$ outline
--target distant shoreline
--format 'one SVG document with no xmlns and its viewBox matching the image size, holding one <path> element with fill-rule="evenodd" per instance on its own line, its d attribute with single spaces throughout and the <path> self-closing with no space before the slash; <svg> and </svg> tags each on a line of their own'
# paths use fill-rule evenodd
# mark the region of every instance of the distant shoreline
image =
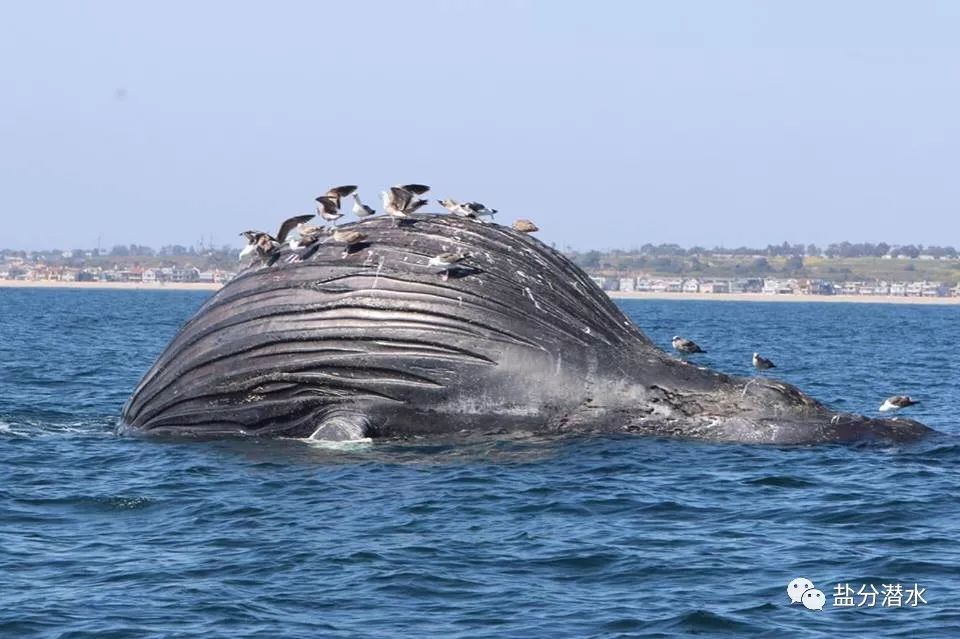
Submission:
<svg viewBox="0 0 960 639">
<path fill-rule="evenodd" d="M 960 297 L 927 297 L 839 295 L 770 294 L 760 293 L 682 293 L 606 291 L 612 299 L 715 301 L 728 302 L 773 302 L 792 303 L 801 302 L 824 303 L 865 303 L 888 304 L 941 305 L 960 305 Z M 0 288 L 52 288 L 75 289 L 107 289 L 161 291 L 215 291 L 222 288 L 223 284 L 204 282 L 149 283 L 135 282 L 79 282 L 40 280 L 0 280 Z"/>
<path fill-rule="evenodd" d="M 76 289 L 110 289 L 163 291 L 161 290 L 182 291 L 217 291 L 224 285 L 218 283 L 200 282 L 178 282 L 156 283 L 130 282 L 107 282 L 101 281 L 85 282 L 45 280 L 0 280 L 0 288 L 53 288 Z"/>
<path fill-rule="evenodd" d="M 798 302 L 827 303 L 863 303 L 886 304 L 943 305 L 960 305 L 960 297 L 916 297 L 872 295 L 820 295 L 798 294 L 736 293 L 681 293 L 606 291 L 612 299 L 686 300 L 697 301 L 752 302 L 777 302 L 794 303 Z"/>
</svg>

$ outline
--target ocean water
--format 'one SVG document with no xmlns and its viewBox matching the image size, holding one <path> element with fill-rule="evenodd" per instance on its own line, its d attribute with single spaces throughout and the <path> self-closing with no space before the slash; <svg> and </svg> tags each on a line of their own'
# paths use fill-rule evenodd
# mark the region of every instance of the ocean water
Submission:
<svg viewBox="0 0 960 639">
<path fill-rule="evenodd" d="M 201 293 L 0 289 L 0 637 L 680 637 L 689 635 L 727 637 L 960 637 L 960 428 L 958 424 L 960 307 L 662 301 L 623 301 L 623 308 L 661 346 L 676 333 L 697 340 L 708 352 L 700 361 L 729 373 L 749 374 L 751 352 L 758 350 L 779 364 L 773 372 L 840 410 L 873 412 L 887 394 L 910 393 L 923 401 L 908 413 L 943 433 L 911 445 L 765 447 L 626 437 L 513 438 L 464 442 L 439 439 L 327 448 L 294 441 L 159 442 L 115 435 L 117 414 L 130 391 L 180 325 L 206 298 Z M 795 577 L 809 578 L 826 596 L 821 612 L 790 604 L 785 587 Z M 922 590 L 922 601 L 882 606 L 883 585 Z M 835 607 L 834 590 L 845 585 L 882 596 L 853 595 L 854 607 Z"/>
</svg>

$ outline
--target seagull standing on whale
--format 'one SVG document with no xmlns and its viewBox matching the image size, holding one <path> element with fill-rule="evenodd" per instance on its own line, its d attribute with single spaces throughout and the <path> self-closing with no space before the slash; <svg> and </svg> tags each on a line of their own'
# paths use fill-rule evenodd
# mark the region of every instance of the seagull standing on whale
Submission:
<svg viewBox="0 0 960 639">
<path fill-rule="evenodd" d="M 331 188 L 323 195 L 316 197 L 317 207 L 317 214 L 323 219 L 329 222 L 335 222 L 344 215 L 340 211 L 342 198 L 352 194 L 357 190 L 357 185 L 344 185 Z"/>
<path fill-rule="evenodd" d="M 910 396 L 898 395 L 887 398 L 879 408 L 879 412 L 884 412 L 895 411 L 919 403 L 919 400 L 913 400 Z"/>
<path fill-rule="evenodd" d="M 371 207 L 361 202 L 357 194 L 353 192 L 352 196 L 354 200 L 354 204 L 351 211 L 360 219 L 375 215 L 376 211 Z"/>
<path fill-rule="evenodd" d="M 314 199 L 317 203 L 317 215 L 328 222 L 334 223 L 343 216 L 335 200 L 325 196 L 320 196 Z"/>
<path fill-rule="evenodd" d="M 341 208 L 341 199 L 355 193 L 358 187 L 355 185 L 344 185 L 342 186 L 332 187 L 322 196 L 331 200 L 335 205 L 338 210 Z"/>
<path fill-rule="evenodd" d="M 336 243 L 341 243 L 346 245 L 341 256 L 343 258 L 347 257 L 355 246 L 364 242 L 368 237 L 366 233 L 353 230 L 347 230 L 337 229 L 332 232 L 330 238 Z"/>
<path fill-rule="evenodd" d="M 470 257 L 470 254 L 463 254 L 448 252 L 436 255 L 428 261 L 428 266 L 441 267 L 443 275 L 443 281 L 449 280 L 449 272 L 459 264 Z"/>
<path fill-rule="evenodd" d="M 240 234 L 247 238 L 248 244 L 239 254 L 240 260 L 256 251 L 260 259 L 265 262 L 270 258 L 277 256 L 289 233 L 315 216 L 311 214 L 307 214 L 286 219 L 281 225 L 275 237 L 263 231 L 249 230 Z"/>
<path fill-rule="evenodd" d="M 490 209 L 483 204 L 478 202 L 467 202 L 461 205 L 473 213 L 477 216 L 489 216 L 492 218 L 498 211 L 495 209 Z"/>
<path fill-rule="evenodd" d="M 764 370 L 768 369 L 775 368 L 775 364 L 769 359 L 762 357 L 759 353 L 755 352 L 753 353 L 752 362 L 754 367 L 759 370 Z"/>
<path fill-rule="evenodd" d="M 517 219 L 512 224 L 512 228 L 522 233 L 531 233 L 539 231 L 539 227 L 529 219 Z"/>
<path fill-rule="evenodd" d="M 671 343 L 674 349 L 683 354 L 705 353 L 706 352 L 697 344 L 693 341 L 679 336 L 674 336 Z"/>
<path fill-rule="evenodd" d="M 294 250 L 305 248 L 311 246 L 317 242 L 323 235 L 328 234 L 326 227 L 301 224 L 297 226 L 296 230 L 298 237 L 289 239 L 289 247 Z"/>
<path fill-rule="evenodd" d="M 471 218 L 475 218 L 477 217 L 475 213 L 455 200 L 450 199 L 437 200 L 449 213 L 460 216 Z"/>
<path fill-rule="evenodd" d="M 420 199 L 414 200 L 415 196 L 427 192 L 430 188 L 424 185 L 413 184 L 402 186 L 394 186 L 387 191 L 381 192 L 382 199 L 385 212 L 396 220 L 398 225 L 402 219 L 406 218 L 427 203 L 427 199 Z"/>
</svg>

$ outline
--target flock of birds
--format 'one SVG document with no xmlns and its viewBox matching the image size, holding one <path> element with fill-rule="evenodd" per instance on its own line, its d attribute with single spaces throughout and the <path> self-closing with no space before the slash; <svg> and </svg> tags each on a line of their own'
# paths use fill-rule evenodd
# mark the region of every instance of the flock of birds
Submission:
<svg viewBox="0 0 960 639">
<path fill-rule="evenodd" d="M 239 259 L 255 254 L 255 259 L 270 266 L 278 259 L 284 245 L 295 251 L 312 251 L 321 243 L 331 242 L 344 245 L 343 258 L 367 245 L 368 235 L 360 230 L 338 228 L 337 223 L 344 215 L 342 211 L 343 199 L 353 197 L 352 213 L 361 221 L 378 213 L 359 198 L 356 185 L 335 186 L 316 198 L 316 212 L 285 219 L 275 235 L 259 230 L 244 231 L 241 235 L 246 237 L 248 244 L 240 253 Z M 396 185 L 381 193 L 384 213 L 395 219 L 397 226 L 430 201 L 421 197 L 430 190 L 429 186 L 421 184 Z M 481 221 L 483 217 L 493 217 L 498 211 L 475 201 L 461 203 L 451 199 L 437 200 L 449 214 Z M 431 267 L 438 267 L 444 280 L 448 279 L 450 271 L 470 257 L 468 253 L 444 252 L 432 257 L 427 264 Z M 536 232 L 540 229 L 530 220 L 520 219 L 513 222 L 512 228 L 522 233 Z M 307 224 L 315 217 L 319 217 L 331 226 Z"/>
<path fill-rule="evenodd" d="M 239 260 L 256 253 L 256 259 L 270 266 L 276 261 L 285 245 L 295 251 L 311 251 L 320 243 L 332 242 L 344 245 L 343 258 L 367 244 L 368 235 L 359 230 L 338 228 L 337 223 L 344 215 L 342 211 L 343 199 L 353 197 L 352 213 L 361 221 L 378 213 L 359 198 L 356 185 L 335 186 L 316 198 L 316 212 L 285 219 L 275 235 L 255 230 L 243 231 L 248 243 L 240 253 Z M 402 184 L 381 192 L 383 211 L 395 220 L 397 226 L 430 201 L 421 197 L 430 190 L 429 186 L 421 184 Z M 475 201 L 461 203 L 452 199 L 443 199 L 437 201 L 450 214 L 483 222 L 482 217 L 494 217 L 498 211 Z M 469 253 L 444 252 L 430 258 L 427 265 L 438 268 L 445 282 L 451 271 L 470 257 Z M 899 395 L 888 397 L 878 409 L 882 412 L 894 411 L 919 403 L 909 396 Z M 707 352 L 692 340 L 673 336 L 672 347 L 683 356 Z M 775 368 L 774 362 L 754 351 L 751 364 L 759 371 Z M 522 233 L 536 232 L 540 229 L 530 220 L 518 219 L 512 223 L 512 228 Z M 315 217 L 319 217 L 333 226 L 307 224 Z"/>
<path fill-rule="evenodd" d="M 881 405 L 878 410 L 882 412 L 896 411 L 918 403 L 920 402 L 907 395 L 896 395 L 887 398 Z M 683 338 L 679 336 L 674 336 L 671 343 L 674 349 L 683 355 L 690 355 L 700 353 L 707 353 L 697 343 L 692 340 Z M 752 358 L 752 364 L 758 370 L 767 370 L 776 367 L 773 361 L 760 355 L 759 353 L 754 352 Z"/>
</svg>

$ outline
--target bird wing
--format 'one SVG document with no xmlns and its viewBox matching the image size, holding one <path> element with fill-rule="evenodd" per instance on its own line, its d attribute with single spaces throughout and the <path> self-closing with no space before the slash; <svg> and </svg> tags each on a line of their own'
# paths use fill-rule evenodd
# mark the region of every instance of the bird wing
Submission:
<svg viewBox="0 0 960 639">
<path fill-rule="evenodd" d="M 405 210 L 408 213 L 412 213 L 429 203 L 427 199 L 418 199 L 417 201 L 411 202 Z"/>
<path fill-rule="evenodd" d="M 414 195 L 413 193 L 401 187 L 390 187 L 390 198 L 394 207 L 395 208 L 402 212 L 407 209 Z"/>
<path fill-rule="evenodd" d="M 290 231 L 313 218 L 314 214 L 304 214 L 286 219 L 281 225 L 277 234 L 276 239 L 280 243 L 284 242 Z"/>
<path fill-rule="evenodd" d="M 429 186 L 421 184 L 405 184 L 398 187 L 415 195 L 422 195 L 430 190 Z"/>
<path fill-rule="evenodd" d="M 336 215 L 339 211 L 336 201 L 332 197 L 326 196 L 320 196 L 314 199 L 318 202 L 319 207 L 321 207 L 324 213 L 331 215 Z"/>
<path fill-rule="evenodd" d="M 355 185 L 344 185 L 331 188 L 326 192 L 325 196 L 335 200 L 340 198 L 349 196 L 356 191 L 358 187 Z"/>
</svg>

